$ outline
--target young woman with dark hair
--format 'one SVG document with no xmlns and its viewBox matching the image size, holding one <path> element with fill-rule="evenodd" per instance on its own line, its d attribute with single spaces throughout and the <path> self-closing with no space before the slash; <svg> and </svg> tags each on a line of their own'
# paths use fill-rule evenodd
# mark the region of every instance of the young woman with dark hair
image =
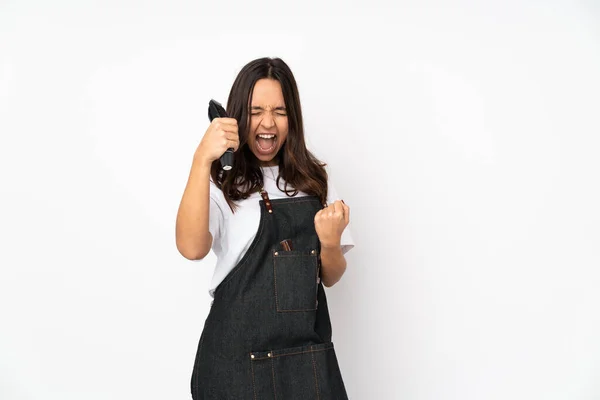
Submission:
<svg viewBox="0 0 600 400">
<path fill-rule="evenodd" d="M 348 399 L 331 338 L 332 331 L 324 288 L 334 285 L 342 276 L 346 268 L 344 254 L 354 246 L 349 227 L 349 206 L 339 200 L 323 164 L 306 147 L 299 93 L 295 79 L 288 65 L 279 58 L 261 58 L 248 63 L 239 73 L 230 91 L 227 106 L 228 118 L 215 118 L 208 128 L 194 155 L 191 171 L 177 215 L 176 240 L 178 251 L 189 260 L 202 260 L 213 248 L 217 262 L 209 292 L 214 299 L 200 338 L 191 380 L 192 399 L 303 399 Z M 232 170 L 222 171 L 219 158 L 229 148 L 234 148 L 234 161 Z"/>
</svg>

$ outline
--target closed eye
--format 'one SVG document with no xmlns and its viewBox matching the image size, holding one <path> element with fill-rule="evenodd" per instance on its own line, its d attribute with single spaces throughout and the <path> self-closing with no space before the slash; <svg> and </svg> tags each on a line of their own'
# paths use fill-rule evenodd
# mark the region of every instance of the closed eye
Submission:
<svg viewBox="0 0 600 400">
<path fill-rule="evenodd" d="M 275 115 L 283 117 L 286 117 L 287 115 L 288 114 L 281 112 L 277 112 L 279 113 L 275 113 Z M 253 112 L 249 115 L 254 116 L 258 116 L 262 114 L 262 112 Z"/>
<path fill-rule="evenodd" d="M 262 107 L 254 106 L 255 107 L 251 107 L 251 111 L 250 115 L 255 116 L 257 116 L 261 114 L 265 111 Z M 287 116 L 287 113 L 285 107 L 277 107 L 273 109 L 275 115 L 280 116 Z"/>
</svg>

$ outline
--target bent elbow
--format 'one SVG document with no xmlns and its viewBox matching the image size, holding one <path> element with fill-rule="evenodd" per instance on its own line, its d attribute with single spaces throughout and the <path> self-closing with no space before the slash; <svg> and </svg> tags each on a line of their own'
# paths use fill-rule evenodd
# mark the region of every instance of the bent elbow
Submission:
<svg viewBox="0 0 600 400">
<path fill-rule="evenodd" d="M 207 254 L 208 253 L 196 253 L 187 251 L 180 251 L 180 254 L 185 258 L 191 261 L 199 261 L 205 258 Z"/>
<path fill-rule="evenodd" d="M 204 259 L 208 254 L 211 248 L 203 249 L 196 247 L 179 245 L 178 243 L 177 248 L 180 254 L 185 258 L 191 261 L 198 261 Z"/>
<path fill-rule="evenodd" d="M 332 287 L 338 282 L 339 282 L 339 279 L 334 281 L 332 280 L 322 280 L 323 285 L 327 288 L 331 288 Z"/>
<path fill-rule="evenodd" d="M 192 261 L 196 261 L 204 259 L 210 251 L 212 246 L 212 237 L 209 232 L 207 239 L 203 240 L 198 240 L 183 236 L 184 235 L 176 235 L 176 246 L 180 254 L 185 258 Z"/>
</svg>

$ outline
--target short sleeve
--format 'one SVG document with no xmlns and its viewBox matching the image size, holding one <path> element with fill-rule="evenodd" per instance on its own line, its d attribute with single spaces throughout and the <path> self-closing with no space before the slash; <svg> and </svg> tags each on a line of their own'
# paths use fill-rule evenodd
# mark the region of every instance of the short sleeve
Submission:
<svg viewBox="0 0 600 400">
<path fill-rule="evenodd" d="M 224 228 L 224 217 L 223 208 L 225 200 L 221 191 L 211 180 L 210 187 L 209 219 L 209 232 L 211 233 L 213 240 L 213 248 L 217 246 L 220 247 L 221 236 Z"/>
<path fill-rule="evenodd" d="M 352 236 L 351 229 L 352 231 L 351 225 L 352 223 L 351 220 L 344 230 L 341 237 L 341 245 L 343 254 L 345 254 L 354 247 L 355 244 Z M 329 179 L 328 184 L 328 189 L 327 204 L 331 204 L 337 200 L 342 200 L 338 195 L 337 191 Z"/>
</svg>

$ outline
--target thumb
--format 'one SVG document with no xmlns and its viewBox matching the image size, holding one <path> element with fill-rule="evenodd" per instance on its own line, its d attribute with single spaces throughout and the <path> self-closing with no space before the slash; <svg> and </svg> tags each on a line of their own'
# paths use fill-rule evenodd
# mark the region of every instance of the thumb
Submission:
<svg viewBox="0 0 600 400">
<path fill-rule="evenodd" d="M 350 209 L 348 205 L 342 200 L 342 202 L 344 213 L 344 217 L 346 225 L 349 223 L 350 217 Z"/>
</svg>

